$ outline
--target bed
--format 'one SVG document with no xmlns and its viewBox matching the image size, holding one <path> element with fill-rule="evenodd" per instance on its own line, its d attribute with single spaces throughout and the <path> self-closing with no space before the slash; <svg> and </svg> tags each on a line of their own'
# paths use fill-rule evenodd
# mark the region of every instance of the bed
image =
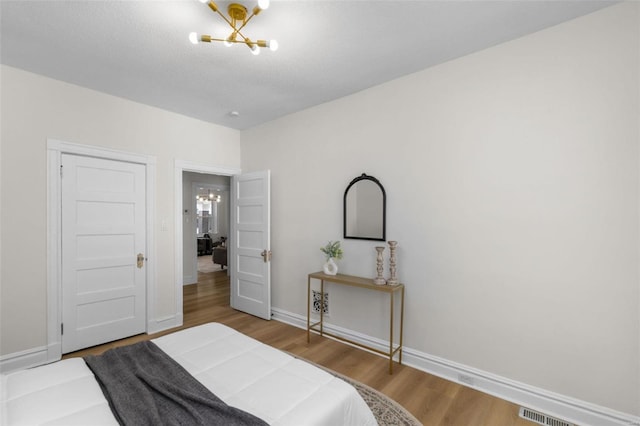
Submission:
<svg viewBox="0 0 640 426">
<path fill-rule="evenodd" d="M 376 425 L 376 420 L 365 402 L 351 385 L 312 365 L 260 342 L 219 323 L 211 323 L 152 339 L 153 343 L 181 366 L 200 383 L 227 404 L 251 414 L 271 425 Z M 82 358 L 71 358 L 43 366 L 2 375 L 0 399 L 3 425 L 109 425 L 118 424 L 93 373 Z"/>
</svg>

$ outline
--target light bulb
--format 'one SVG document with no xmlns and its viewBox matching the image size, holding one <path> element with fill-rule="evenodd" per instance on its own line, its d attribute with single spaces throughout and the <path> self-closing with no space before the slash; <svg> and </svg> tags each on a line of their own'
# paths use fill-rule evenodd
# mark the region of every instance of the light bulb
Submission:
<svg viewBox="0 0 640 426">
<path fill-rule="evenodd" d="M 231 47 L 236 38 L 237 33 L 234 31 L 223 41 L 224 45 L 228 47 Z"/>
<path fill-rule="evenodd" d="M 208 0 L 199 0 L 202 4 L 203 2 L 203 4 L 208 2 Z"/>
<path fill-rule="evenodd" d="M 271 40 L 268 42 L 268 46 L 271 51 L 275 51 L 278 49 L 279 45 L 277 41 L 278 40 Z"/>
<path fill-rule="evenodd" d="M 195 32 L 191 32 L 189 35 L 189 39 L 192 44 L 198 44 L 199 42 L 198 34 Z"/>
<path fill-rule="evenodd" d="M 250 49 L 253 55 L 257 55 L 261 52 L 260 51 L 259 45 L 260 41 L 256 42 L 252 42 L 251 39 L 247 38 L 245 38 L 244 42 Z"/>
<path fill-rule="evenodd" d="M 269 7 L 270 1 L 271 0 L 258 0 L 258 7 L 263 10 L 267 9 Z"/>
</svg>

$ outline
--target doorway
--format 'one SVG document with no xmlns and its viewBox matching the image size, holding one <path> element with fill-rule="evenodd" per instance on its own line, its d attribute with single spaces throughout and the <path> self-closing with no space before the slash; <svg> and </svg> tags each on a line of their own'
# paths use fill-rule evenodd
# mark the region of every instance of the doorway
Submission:
<svg viewBox="0 0 640 426">
<path fill-rule="evenodd" d="M 183 238 L 183 286 L 198 282 L 198 273 L 228 270 L 227 251 L 226 243 L 228 239 L 230 226 L 229 201 L 229 187 L 230 177 L 221 175 L 197 173 L 185 171 L 182 176 L 183 198 L 183 220 L 182 224 Z"/>
<path fill-rule="evenodd" d="M 228 257 L 230 280 L 230 307 L 267 319 L 271 319 L 270 298 L 270 171 L 268 170 L 241 175 L 241 169 L 230 169 L 177 160 L 174 167 L 176 204 L 175 227 L 176 232 L 175 267 L 177 281 L 175 302 L 177 314 L 175 318 L 180 324 L 184 323 L 184 253 L 184 228 L 185 214 L 189 214 L 184 207 L 183 172 L 193 172 L 210 175 L 228 176 L 232 177 L 232 187 L 230 191 L 231 220 L 230 232 L 234 234 L 227 242 L 229 253 Z M 244 301 L 253 300 L 256 306 L 262 309 L 256 313 L 239 304 L 239 300 Z M 254 268 L 250 271 L 245 270 L 247 266 L 256 265 L 255 263 L 264 264 L 262 268 Z M 255 224 L 252 235 L 250 227 L 243 231 L 243 227 Z M 244 205 L 243 213 L 237 208 Z M 262 274 L 255 274 L 258 269 Z M 259 217 L 258 222 L 252 223 Z M 259 281 L 255 280 L 258 275 Z"/>
<path fill-rule="evenodd" d="M 193 182 L 209 183 L 215 185 L 227 186 L 227 194 L 230 177 L 240 173 L 241 169 L 228 168 L 205 165 L 188 161 L 176 160 L 175 165 L 176 210 L 175 223 L 176 236 L 175 261 L 175 268 L 177 281 L 176 290 L 176 309 L 181 320 L 186 326 L 185 315 L 191 309 L 186 304 L 201 303 L 212 306 L 218 303 L 229 303 L 229 295 L 222 296 L 222 302 L 218 291 L 214 296 L 209 290 L 197 292 L 197 286 L 190 286 L 189 283 L 198 283 L 198 265 L 196 227 L 197 207 L 195 201 L 195 193 L 191 195 Z M 216 272 L 217 276 L 215 280 L 209 280 L 210 284 L 215 283 L 219 284 L 219 277 L 228 283 L 227 266 L 224 272 Z M 229 214 L 227 219 L 221 219 L 229 228 Z M 222 179 L 215 182 L 207 181 L 215 178 Z M 211 255 L 202 257 L 212 259 Z M 196 292 L 195 296 L 188 292 Z"/>
</svg>

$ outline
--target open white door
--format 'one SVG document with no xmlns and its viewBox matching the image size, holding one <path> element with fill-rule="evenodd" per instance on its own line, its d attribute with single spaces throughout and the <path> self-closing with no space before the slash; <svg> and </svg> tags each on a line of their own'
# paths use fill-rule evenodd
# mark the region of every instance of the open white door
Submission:
<svg viewBox="0 0 640 426">
<path fill-rule="evenodd" d="M 228 244 L 230 251 L 229 268 L 231 277 L 231 307 L 236 309 L 267 320 L 271 319 L 270 264 L 270 170 L 233 176 L 231 188 L 231 229 L 230 240 Z"/>
<path fill-rule="evenodd" d="M 145 255 L 146 233 L 146 198 L 145 165 L 125 162 L 73 155 L 63 154 L 62 159 L 62 330 L 62 352 L 64 353 L 146 332 L 146 268 Z"/>
</svg>

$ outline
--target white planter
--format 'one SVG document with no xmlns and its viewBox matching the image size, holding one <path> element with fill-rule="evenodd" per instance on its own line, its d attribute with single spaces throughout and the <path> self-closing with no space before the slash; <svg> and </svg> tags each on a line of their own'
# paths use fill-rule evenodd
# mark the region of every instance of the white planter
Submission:
<svg viewBox="0 0 640 426">
<path fill-rule="evenodd" d="M 338 267 L 333 258 L 329 258 L 325 264 L 323 266 L 323 272 L 328 275 L 336 275 L 338 271 Z"/>
</svg>

